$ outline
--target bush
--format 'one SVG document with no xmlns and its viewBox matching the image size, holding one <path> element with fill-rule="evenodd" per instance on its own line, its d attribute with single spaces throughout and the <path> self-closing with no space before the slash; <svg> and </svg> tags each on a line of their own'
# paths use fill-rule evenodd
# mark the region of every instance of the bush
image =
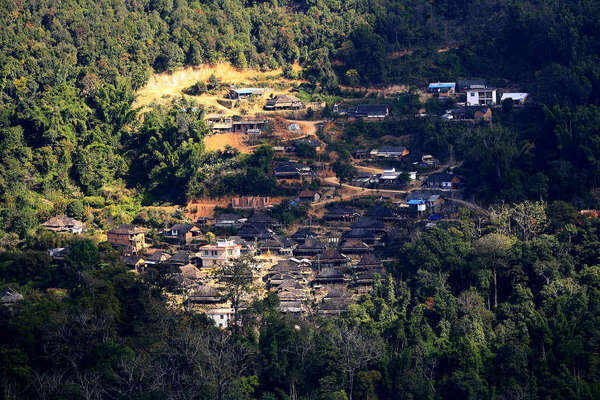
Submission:
<svg viewBox="0 0 600 400">
<path fill-rule="evenodd" d="M 297 75 L 293 69 L 292 65 L 290 64 L 285 64 L 283 68 L 283 76 L 288 79 L 296 79 L 297 77 Z"/>
<path fill-rule="evenodd" d="M 203 81 L 198 81 L 193 85 L 187 88 L 182 91 L 186 94 L 191 95 L 199 95 L 203 94 L 208 91 L 207 90 L 207 84 Z"/>
<path fill-rule="evenodd" d="M 83 200 L 84 204 L 90 207 L 95 208 L 100 208 L 105 207 L 106 203 L 104 198 L 100 196 L 85 196 Z"/>
<path fill-rule="evenodd" d="M 66 214 L 70 217 L 75 218 L 80 220 L 83 219 L 84 215 L 84 206 L 81 200 L 75 199 L 77 200 L 73 200 L 67 205 L 66 210 Z"/>
<path fill-rule="evenodd" d="M 356 175 L 356 169 L 352 165 L 347 162 L 343 162 L 339 160 L 332 164 L 332 168 L 334 172 L 340 181 L 344 181 L 349 179 Z"/>
</svg>

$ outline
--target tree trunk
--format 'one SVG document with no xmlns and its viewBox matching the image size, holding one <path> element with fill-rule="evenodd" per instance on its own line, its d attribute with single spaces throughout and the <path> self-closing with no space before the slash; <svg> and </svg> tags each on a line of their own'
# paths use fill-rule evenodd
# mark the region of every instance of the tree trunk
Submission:
<svg viewBox="0 0 600 400">
<path fill-rule="evenodd" d="M 350 374 L 349 372 L 349 393 L 348 400 L 352 400 L 353 396 L 353 375 L 355 375 L 351 372 Z"/>
<path fill-rule="evenodd" d="M 498 301 L 497 298 L 498 297 L 497 292 L 497 269 L 495 266 L 493 270 L 494 286 L 494 308 L 498 307 L 497 306 Z"/>
<path fill-rule="evenodd" d="M 290 394 L 289 396 L 291 400 L 296 400 L 297 398 L 296 390 L 295 388 L 295 384 L 293 380 L 292 380 L 290 384 Z"/>
</svg>

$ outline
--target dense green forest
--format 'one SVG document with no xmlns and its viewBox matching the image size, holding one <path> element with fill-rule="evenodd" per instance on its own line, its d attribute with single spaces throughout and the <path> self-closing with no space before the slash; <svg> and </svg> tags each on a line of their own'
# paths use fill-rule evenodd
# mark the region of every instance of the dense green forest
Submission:
<svg viewBox="0 0 600 400">
<path fill-rule="evenodd" d="M 212 327 L 204 316 L 167 309 L 160 289 L 164 275 L 154 268 L 137 277 L 121 265 L 114 250 L 87 240 L 74 240 L 67 260 L 59 265 L 51 261 L 44 249 L 57 244 L 50 234 L 31 243 L 28 250 L 0 253 L 0 272 L 3 280 L 19 288 L 25 299 L 11 309 L 0 307 L 0 380 L 4 398 L 83 399 L 248 399 L 597 399 L 600 394 L 599 346 L 600 342 L 600 221 L 581 217 L 568 203 L 556 202 L 547 207 L 542 203 L 524 203 L 496 209 L 496 223 L 479 226 L 467 212 L 459 221 L 424 232 L 419 239 L 411 242 L 399 237 L 389 242 L 388 251 L 398 260 L 389 268 L 391 275 L 384 278 L 343 316 L 322 318 L 317 315 L 298 320 L 278 312 L 276 295 L 250 304 L 240 316 L 243 326 L 226 332 Z"/>
<path fill-rule="evenodd" d="M 160 200 L 182 202 L 187 196 L 208 193 L 204 183 L 211 172 L 242 161 L 238 157 L 204 154 L 201 143 L 205 131 L 199 110 L 192 105 L 175 104 L 170 109 L 158 108 L 141 114 L 133 107 L 134 91 L 145 83 L 150 74 L 188 65 L 227 60 L 240 67 L 253 66 L 267 69 L 298 62 L 305 67 L 303 74 L 315 91 L 337 91 L 337 84 L 425 83 L 429 79 L 447 80 L 480 75 L 499 82 L 516 82 L 536 95 L 539 107 L 506 124 L 504 149 L 496 149 L 506 161 L 492 172 L 494 160 L 478 160 L 482 155 L 464 154 L 470 185 L 480 201 L 511 200 L 549 196 L 569 197 L 568 186 L 578 194 L 596 186 L 599 153 L 596 122 L 600 74 L 598 58 L 599 4 L 593 1 L 520 2 L 504 1 L 445 1 L 424 3 L 410 0 L 382 1 L 257 2 L 227 1 L 218 2 L 158 1 L 45 1 L 4 2 L 1 7 L 0 90 L 1 149 L 0 192 L 1 219 L 6 230 L 24 236 L 39 220 L 65 209 L 62 199 L 99 195 L 101 187 L 134 187 L 145 203 Z M 534 174 L 541 189 L 522 188 L 524 177 Z M 206 167 L 204 172 L 180 169 L 181 163 Z M 267 193 L 274 190 L 260 173 L 256 178 Z M 483 141 L 487 132 L 475 132 L 467 141 Z M 445 137 L 437 141 L 452 143 L 456 138 Z M 480 171 L 480 163 L 491 166 Z"/>
</svg>

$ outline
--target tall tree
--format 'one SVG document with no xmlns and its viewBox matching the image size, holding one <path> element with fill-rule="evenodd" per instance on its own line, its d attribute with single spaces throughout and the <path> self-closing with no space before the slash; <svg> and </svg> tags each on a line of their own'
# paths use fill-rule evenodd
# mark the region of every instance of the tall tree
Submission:
<svg viewBox="0 0 600 400">
<path fill-rule="evenodd" d="M 219 283 L 223 285 L 222 290 L 225 299 L 230 301 L 234 312 L 233 323 L 234 330 L 238 331 L 238 313 L 242 307 L 247 303 L 247 296 L 255 291 L 254 278 L 253 270 L 257 262 L 253 257 L 245 255 L 231 261 L 214 272 L 214 277 Z"/>
</svg>

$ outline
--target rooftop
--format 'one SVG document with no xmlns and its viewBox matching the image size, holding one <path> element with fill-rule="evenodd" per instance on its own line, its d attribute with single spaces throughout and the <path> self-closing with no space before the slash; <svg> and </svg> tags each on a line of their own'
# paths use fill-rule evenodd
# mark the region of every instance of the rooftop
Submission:
<svg viewBox="0 0 600 400">
<path fill-rule="evenodd" d="M 144 233 L 144 229 L 131 224 L 123 224 L 109 231 L 108 233 L 115 234 L 126 234 L 128 235 Z"/>
<path fill-rule="evenodd" d="M 453 88 L 457 85 L 456 84 L 455 82 L 434 82 L 436 83 L 431 83 L 429 84 L 429 88 L 433 89 L 438 88 L 449 88 L 447 87 Z"/>
<path fill-rule="evenodd" d="M 83 226 L 83 222 L 69 217 L 65 215 L 60 215 L 51 218 L 42 224 L 42 226 L 49 227 L 64 227 L 77 226 L 75 227 Z"/>
</svg>

